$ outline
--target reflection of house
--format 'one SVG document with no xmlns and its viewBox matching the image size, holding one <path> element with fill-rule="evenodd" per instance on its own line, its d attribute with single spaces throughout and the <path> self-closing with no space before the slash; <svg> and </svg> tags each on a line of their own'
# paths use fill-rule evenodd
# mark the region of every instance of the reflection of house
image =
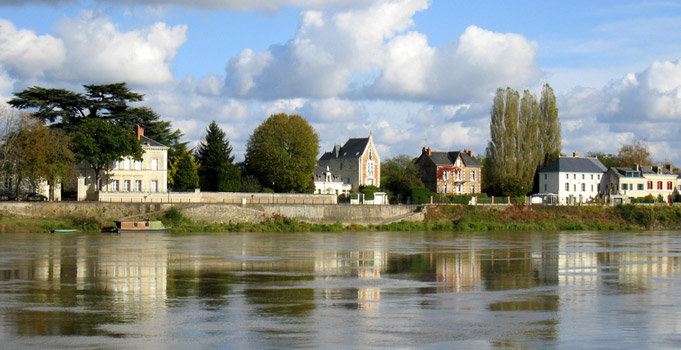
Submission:
<svg viewBox="0 0 681 350">
<path fill-rule="evenodd" d="M 342 146 L 336 145 L 332 151 L 324 153 L 318 161 L 318 166 L 322 167 L 339 176 L 340 180 L 347 184 L 350 184 L 352 191 L 357 191 L 360 186 L 373 186 L 380 187 L 380 159 L 373 142 L 372 133 L 366 138 L 351 138 Z"/>
<path fill-rule="evenodd" d="M 460 194 L 481 193 L 482 165 L 474 158 L 472 150 L 461 151 L 440 152 L 432 151 L 430 148 L 424 147 L 421 155 L 416 161 L 417 166 L 421 169 L 421 174 L 422 180 L 427 188 L 434 192 L 446 194 Z"/>
<path fill-rule="evenodd" d="M 539 191 L 545 194 L 551 193 L 557 195 L 558 204 L 566 205 L 586 202 L 594 199 L 604 190 L 603 185 L 603 176 L 607 169 L 597 158 L 587 157 L 580 157 L 578 152 L 574 152 L 572 157 L 560 157 L 547 165 L 547 166 L 539 171 Z"/>
<path fill-rule="evenodd" d="M 671 166 L 643 166 L 635 165 L 631 167 L 611 167 L 606 174 L 606 184 L 608 193 L 612 195 L 622 195 L 632 198 L 645 197 L 650 195 L 656 198 L 660 196 L 666 201 L 673 195 L 677 187 L 678 175 L 674 173 Z"/>
<path fill-rule="evenodd" d="M 348 194 L 351 189 L 351 185 L 343 182 L 338 174 L 335 174 L 330 171 L 328 166 L 324 168 L 316 165 L 314 175 L 315 193 L 322 194 L 334 194 L 338 195 L 343 194 Z"/>
<path fill-rule="evenodd" d="M 146 193 L 167 192 L 167 155 L 168 147 L 144 136 L 144 129 L 137 126 L 137 138 L 141 144 L 143 153 L 141 162 L 128 158 L 114 162 L 106 174 L 101 174 L 101 193 L 97 193 L 93 187 L 94 179 L 94 172 L 90 166 L 83 164 L 79 164 L 80 175 L 78 179 L 78 200 L 102 200 L 102 195 L 109 193 L 123 193 L 137 194 L 140 198 Z"/>
</svg>

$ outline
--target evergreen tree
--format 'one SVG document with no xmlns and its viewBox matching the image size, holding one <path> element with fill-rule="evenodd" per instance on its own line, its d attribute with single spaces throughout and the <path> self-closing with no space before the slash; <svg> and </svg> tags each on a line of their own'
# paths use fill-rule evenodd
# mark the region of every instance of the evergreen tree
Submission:
<svg viewBox="0 0 681 350">
<path fill-rule="evenodd" d="M 197 161 L 200 166 L 198 171 L 200 182 L 200 187 L 202 191 L 236 191 L 240 190 L 241 175 L 237 167 L 233 164 L 234 156 L 231 154 L 232 148 L 223 131 L 214 120 L 209 125 L 203 142 L 200 143 L 195 153 Z"/>
<path fill-rule="evenodd" d="M 542 87 L 540 103 L 540 121 L 539 125 L 541 129 L 540 138 L 540 142 L 541 148 L 544 152 L 544 159 L 540 167 L 541 169 L 559 157 L 562 147 L 561 128 L 555 96 L 552 88 L 547 83 Z"/>
<path fill-rule="evenodd" d="M 173 189 L 180 191 L 188 191 L 193 190 L 199 187 L 198 165 L 194 161 L 192 155 L 189 151 L 184 151 L 180 156 L 175 159 L 171 166 L 170 175 L 170 181 Z"/>
</svg>

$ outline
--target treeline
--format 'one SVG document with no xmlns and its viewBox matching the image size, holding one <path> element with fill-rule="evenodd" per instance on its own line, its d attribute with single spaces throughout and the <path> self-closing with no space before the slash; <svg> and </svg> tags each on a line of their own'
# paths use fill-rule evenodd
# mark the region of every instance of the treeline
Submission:
<svg viewBox="0 0 681 350">
<path fill-rule="evenodd" d="M 210 124 L 202 141 L 195 149 L 187 149 L 187 143 L 179 141 L 183 135 L 179 129 L 171 130 L 170 122 L 161 120 L 159 115 L 148 107 L 133 107 L 129 104 L 143 101 L 143 95 L 130 90 L 124 82 L 104 85 L 84 85 L 84 94 L 62 89 L 31 87 L 15 94 L 8 104 L 17 109 L 2 109 L 0 117 L 0 175 L 5 179 L 10 179 L 12 190 L 18 193 L 23 183 L 28 182 L 33 190 L 41 180 L 47 180 L 53 194 L 55 184 L 73 179 L 76 164 L 85 161 L 93 169 L 95 176 L 94 182 L 96 190 L 102 187 L 101 178 L 114 162 L 126 158 L 141 160 L 143 152 L 135 134 L 135 125 L 143 127 L 145 136 L 169 147 L 168 157 L 169 181 L 173 190 L 184 191 L 199 188 L 203 191 L 243 191 L 314 192 L 313 174 L 319 147 L 319 138 L 311 126 L 299 115 L 276 114 L 271 116 L 257 128 L 249 138 L 245 162 L 235 164 L 229 139 L 214 121 Z M 16 112 L 18 110 L 33 110 L 32 114 Z"/>
</svg>

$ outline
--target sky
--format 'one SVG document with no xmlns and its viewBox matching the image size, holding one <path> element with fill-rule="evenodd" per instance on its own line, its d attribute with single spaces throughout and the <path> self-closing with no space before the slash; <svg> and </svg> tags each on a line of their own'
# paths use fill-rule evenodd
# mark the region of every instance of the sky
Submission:
<svg viewBox="0 0 681 350">
<path fill-rule="evenodd" d="M 320 154 L 351 138 L 366 137 L 372 133 L 382 159 L 404 154 L 417 157 L 424 146 L 441 151 L 470 149 L 482 155 L 489 141 L 489 114 L 495 89 L 509 87 L 538 94 L 543 84 L 549 83 L 555 91 L 562 125 L 563 154 L 594 152 L 616 153 L 623 144 L 645 141 L 655 161 L 681 165 L 681 80 L 681 1 L 566 1 L 335 0 L 0 0 L 0 104 L 12 98 L 12 94 L 31 86 L 68 89 L 82 93 L 82 85 L 126 82 L 132 90 L 146 95 L 141 105 L 150 107 L 184 133 L 184 140 L 195 146 L 213 119 L 226 133 L 237 161 L 243 159 L 249 135 L 272 113 L 296 113 L 307 119 L 320 136 Z"/>
</svg>

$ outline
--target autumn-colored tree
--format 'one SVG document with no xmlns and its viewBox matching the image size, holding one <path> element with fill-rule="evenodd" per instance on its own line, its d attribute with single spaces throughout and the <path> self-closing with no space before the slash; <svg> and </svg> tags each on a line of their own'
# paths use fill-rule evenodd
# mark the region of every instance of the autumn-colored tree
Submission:
<svg viewBox="0 0 681 350">
<path fill-rule="evenodd" d="M 622 145 L 618 152 L 617 156 L 617 160 L 618 166 L 627 167 L 635 165 L 642 165 L 647 166 L 654 165 L 651 155 L 647 148 L 646 144 L 640 141 L 637 141 L 632 144 L 628 144 Z"/>
<path fill-rule="evenodd" d="M 299 115 L 275 114 L 270 117 L 255 129 L 248 142 L 245 162 L 248 175 L 254 175 L 262 185 L 267 187 L 271 186 L 276 192 L 310 192 L 314 191 L 313 175 L 319 150 L 319 137 L 307 121 Z"/>
</svg>

